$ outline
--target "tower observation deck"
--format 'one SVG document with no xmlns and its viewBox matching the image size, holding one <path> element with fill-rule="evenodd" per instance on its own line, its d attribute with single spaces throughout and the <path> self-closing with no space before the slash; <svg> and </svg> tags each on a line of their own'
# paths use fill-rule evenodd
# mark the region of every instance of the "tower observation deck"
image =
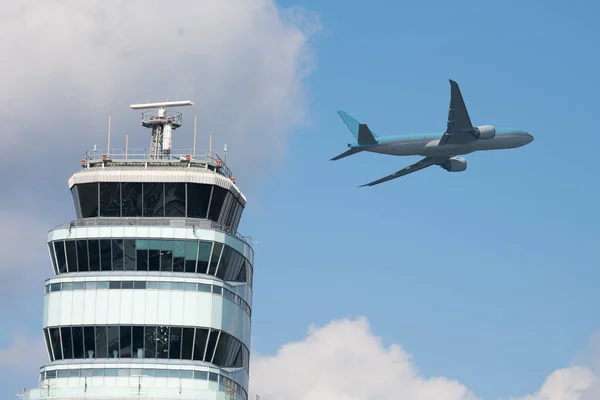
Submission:
<svg viewBox="0 0 600 400">
<path fill-rule="evenodd" d="M 77 219 L 49 231 L 47 241 L 54 276 L 45 282 L 43 330 L 49 362 L 40 368 L 39 386 L 22 392 L 24 400 L 51 399 L 152 399 L 247 400 L 248 393 L 253 263 L 253 250 L 247 238 L 238 234 L 237 229 L 246 201 L 230 171 L 219 157 L 209 151 L 175 151 L 171 149 L 171 133 L 182 124 L 182 115 L 169 109 L 194 104 L 190 102 L 172 102 L 130 106 L 135 110 L 143 110 L 142 125 L 152 131 L 151 150 L 96 150 L 87 152 L 79 170 L 68 180 Z"/>
</svg>

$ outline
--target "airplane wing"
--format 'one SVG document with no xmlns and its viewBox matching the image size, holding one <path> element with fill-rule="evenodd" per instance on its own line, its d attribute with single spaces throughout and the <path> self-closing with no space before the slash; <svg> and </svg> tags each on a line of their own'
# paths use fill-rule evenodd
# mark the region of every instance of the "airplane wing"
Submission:
<svg viewBox="0 0 600 400">
<path fill-rule="evenodd" d="M 361 187 L 368 186 L 372 186 L 406 175 L 423 169 L 428 167 L 432 165 L 441 164 L 448 160 L 449 157 L 425 157 L 425 158 L 412 165 L 405 168 L 378 180 L 359 186 Z"/>
<path fill-rule="evenodd" d="M 455 81 L 450 80 L 451 90 L 451 97 L 446 131 L 440 140 L 439 145 L 450 144 L 465 144 L 474 140 L 474 137 L 472 136 L 473 128 L 468 112 L 458 85 Z"/>
</svg>

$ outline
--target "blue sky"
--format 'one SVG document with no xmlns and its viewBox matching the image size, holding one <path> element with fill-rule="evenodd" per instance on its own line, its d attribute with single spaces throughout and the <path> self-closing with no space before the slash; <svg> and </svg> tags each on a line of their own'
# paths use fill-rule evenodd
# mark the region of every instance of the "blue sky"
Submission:
<svg viewBox="0 0 600 400">
<path fill-rule="evenodd" d="M 538 390 L 549 374 L 588 357 L 589 341 L 600 329 L 597 305 L 600 301 L 600 235 L 596 178 L 598 139 L 596 116 L 600 101 L 596 93 L 600 86 L 597 18 L 600 6 L 594 1 L 499 2 L 427 1 L 405 3 L 386 1 L 361 2 L 277 1 L 280 8 L 299 6 L 317 15 L 321 29 L 308 42 L 315 63 L 301 85 L 307 99 L 304 122 L 277 136 L 251 136 L 229 143 L 232 169 L 241 173 L 238 183 L 249 199 L 240 230 L 256 238 L 253 319 L 253 352 L 273 355 L 283 344 L 303 340 L 311 323 L 321 326 L 339 318 L 364 316 L 386 346 L 396 342 L 412 355 L 421 375 L 457 379 L 481 398 L 492 399 L 521 396 Z M 454 175 L 435 167 L 371 188 L 356 187 L 415 162 L 418 158 L 359 154 L 333 163 L 328 159 L 344 151 L 352 136 L 335 112 L 342 108 L 380 135 L 444 131 L 450 92 L 448 78 L 458 81 L 473 123 L 526 130 L 536 138 L 532 144 L 520 149 L 467 155 L 468 171 Z M 39 185 L 21 193 L 22 213 L 16 213 L 19 204 L 2 203 L 4 215 L 23 215 L 33 226 L 44 211 L 35 243 L 22 244 L 42 248 L 24 264 L 44 271 L 40 276 L 8 275 L 31 289 L 32 296 L 18 295 L 19 305 L 0 307 L 0 319 L 15 329 L 0 334 L 0 349 L 9 347 L 15 331 L 24 332 L 32 340 L 40 336 L 43 274 L 52 271 L 45 263 L 44 234 L 51 226 L 73 219 L 66 179 L 76 170 L 83 149 L 91 140 L 74 132 L 55 150 L 62 157 L 53 170 L 38 171 Z M 246 143 L 260 149 L 262 170 L 256 174 L 236 156 Z M 19 387 L 1 358 L 0 393 L 8 399 Z M 103 115 L 92 123 L 93 140 L 104 141 L 105 120 Z M 251 65 L 277 68 L 277 51 Z M 293 106 L 279 111 L 281 127 L 295 117 Z M 35 383 L 37 364 L 18 378 Z M 5 184 L 16 192 L 21 189 L 14 174 Z M 134 86 L 130 89 L 137 94 L 163 95 Z M 253 118 L 257 132 L 266 119 Z M 138 120 L 119 123 L 138 129 Z M 75 91 L 82 83 L 68 76 Z M 0 167 L 5 177 L 11 169 L 7 164 Z M 82 127 L 85 119 L 79 115 L 76 122 Z M 116 109 L 103 105 L 102 112 Z"/>
</svg>

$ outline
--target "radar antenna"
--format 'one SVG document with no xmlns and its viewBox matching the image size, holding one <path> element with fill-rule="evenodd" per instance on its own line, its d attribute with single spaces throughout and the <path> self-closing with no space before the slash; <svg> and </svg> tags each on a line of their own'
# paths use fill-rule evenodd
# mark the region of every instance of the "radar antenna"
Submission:
<svg viewBox="0 0 600 400">
<path fill-rule="evenodd" d="M 131 109 L 136 110 L 152 109 L 152 111 L 143 112 L 141 122 L 143 126 L 152 130 L 152 136 L 150 154 L 150 159 L 158 159 L 169 158 L 171 153 L 172 133 L 174 130 L 182 125 L 182 114 L 178 112 L 167 112 L 166 107 L 174 107 L 191 106 L 195 103 L 189 101 L 180 101 L 140 104 L 134 104 L 130 106 Z"/>
</svg>

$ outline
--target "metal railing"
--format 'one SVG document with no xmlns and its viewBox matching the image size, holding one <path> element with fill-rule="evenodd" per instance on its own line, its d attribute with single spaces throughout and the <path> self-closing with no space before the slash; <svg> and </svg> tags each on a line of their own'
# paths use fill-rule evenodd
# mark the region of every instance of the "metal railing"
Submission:
<svg viewBox="0 0 600 400">
<path fill-rule="evenodd" d="M 78 227 L 111 226 L 120 226 L 167 227 L 180 228 L 191 227 L 195 229 L 206 229 L 215 230 L 226 233 L 240 240 L 252 249 L 252 240 L 251 236 L 245 236 L 233 231 L 228 227 L 222 224 L 210 220 L 187 218 L 150 218 L 128 217 L 102 217 L 100 218 L 87 218 L 75 220 L 69 223 L 63 223 L 55 226 L 52 230 Z"/>
<path fill-rule="evenodd" d="M 101 149 L 95 148 L 85 152 L 85 164 L 91 166 L 106 162 L 123 163 L 161 165 L 161 164 L 186 162 L 191 167 L 195 167 L 208 168 L 217 172 L 230 179 L 233 177 L 231 170 L 226 166 L 224 161 L 216 153 L 205 150 L 181 149 L 172 149 L 169 155 L 161 155 L 162 158 L 152 158 L 150 154 L 150 149 Z"/>
</svg>

